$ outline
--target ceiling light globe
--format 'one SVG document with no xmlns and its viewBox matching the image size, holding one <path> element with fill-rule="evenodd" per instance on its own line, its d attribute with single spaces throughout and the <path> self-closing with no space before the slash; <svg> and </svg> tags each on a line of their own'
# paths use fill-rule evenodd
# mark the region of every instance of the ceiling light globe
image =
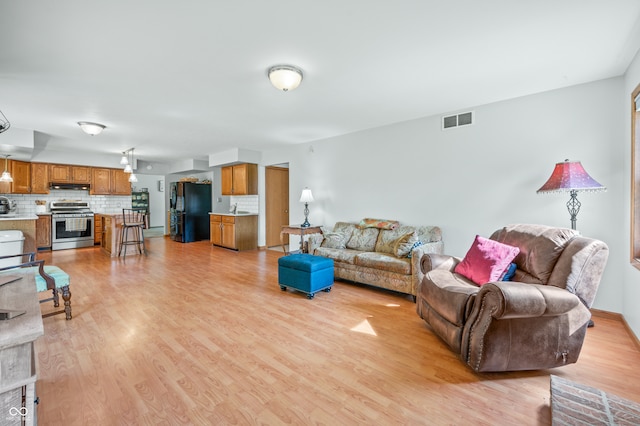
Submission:
<svg viewBox="0 0 640 426">
<path fill-rule="evenodd" d="M 288 91 L 296 89 L 300 84 L 303 78 L 303 74 L 301 70 L 296 67 L 287 65 L 278 65 L 270 68 L 268 72 L 268 76 L 273 86 L 282 91 Z"/>
<path fill-rule="evenodd" d="M 92 136 L 94 136 L 99 134 L 107 127 L 103 125 L 98 123 L 97 123 L 81 121 L 77 123 L 84 132 Z"/>
</svg>

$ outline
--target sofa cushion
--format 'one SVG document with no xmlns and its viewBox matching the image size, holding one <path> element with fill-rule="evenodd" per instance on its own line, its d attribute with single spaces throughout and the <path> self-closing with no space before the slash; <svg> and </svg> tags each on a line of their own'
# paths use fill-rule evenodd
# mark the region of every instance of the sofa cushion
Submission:
<svg viewBox="0 0 640 426">
<path fill-rule="evenodd" d="M 455 272 L 464 276 L 477 284 L 482 285 L 489 282 L 498 281 L 508 268 L 511 262 L 519 252 L 518 248 L 492 240 L 477 235 L 469 250 L 463 259 L 455 268 Z"/>
<path fill-rule="evenodd" d="M 405 235 L 398 240 L 394 248 L 394 255 L 397 257 L 408 257 L 409 252 L 410 253 L 414 246 L 419 240 L 416 231 Z"/>
<path fill-rule="evenodd" d="M 394 230 L 380 230 L 378 238 L 375 247 L 374 251 L 379 253 L 394 254 L 394 250 L 398 240 L 404 237 L 405 233 L 399 233 Z"/>
<path fill-rule="evenodd" d="M 346 249 L 346 243 L 350 236 L 345 233 L 339 232 L 328 232 L 323 234 L 324 238 L 321 245 L 323 247 L 337 249 Z"/>
<path fill-rule="evenodd" d="M 446 270 L 435 269 L 426 274 L 418 290 L 422 299 L 438 313 L 442 317 L 452 324 L 459 326 L 464 325 L 473 305 L 475 295 L 479 292 L 480 288 L 464 277 Z"/>
<path fill-rule="evenodd" d="M 409 258 L 398 258 L 388 254 L 373 252 L 365 252 L 357 255 L 355 259 L 355 264 L 359 266 L 388 271 L 407 275 L 411 275 L 411 264 Z"/>
<path fill-rule="evenodd" d="M 393 230 L 399 226 L 399 222 L 394 220 L 375 219 L 371 218 L 362 219 L 358 225 L 358 227 L 363 228 L 367 228 L 371 227 L 380 229 Z"/>
<path fill-rule="evenodd" d="M 355 264 L 355 259 L 357 255 L 361 253 L 360 251 L 347 249 L 338 249 L 323 247 L 319 247 L 315 249 L 314 255 L 326 257 L 332 259 L 336 262 L 346 263 L 351 264 Z"/>
<path fill-rule="evenodd" d="M 387 229 L 380 230 L 376 246 L 374 251 L 382 253 L 392 254 L 395 255 L 395 248 L 399 240 L 407 235 L 412 233 L 416 231 L 416 227 L 406 225 L 402 225 L 394 229 L 387 230 Z"/>
<path fill-rule="evenodd" d="M 352 232 L 349 240 L 345 246 L 349 249 L 358 250 L 367 252 L 375 250 L 375 246 L 378 238 L 379 233 L 379 229 L 375 228 L 355 228 Z"/>
</svg>

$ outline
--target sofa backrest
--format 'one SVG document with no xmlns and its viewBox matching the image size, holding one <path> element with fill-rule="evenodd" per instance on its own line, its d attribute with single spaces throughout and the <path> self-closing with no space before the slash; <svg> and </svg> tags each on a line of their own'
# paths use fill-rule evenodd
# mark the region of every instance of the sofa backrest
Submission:
<svg viewBox="0 0 640 426">
<path fill-rule="evenodd" d="M 493 233 L 491 239 L 507 244 L 518 247 L 520 252 L 513 261 L 518 266 L 513 281 L 550 285 L 565 289 L 578 296 L 585 305 L 590 308 L 594 300 L 608 256 L 608 247 L 604 242 L 582 236 L 576 231 L 564 228 L 557 228 L 541 225 L 517 224 L 519 225 L 509 225 Z"/>
<path fill-rule="evenodd" d="M 549 279 L 560 256 L 567 245 L 578 233 L 570 229 L 550 227 L 545 225 L 519 224 L 506 226 L 494 232 L 490 238 L 499 242 L 517 247 L 521 250 L 514 260 L 517 266 L 516 274 L 514 280 L 522 282 L 541 284 L 548 284 Z"/>
<path fill-rule="evenodd" d="M 348 235 L 347 240 L 347 248 L 385 253 L 393 253 L 388 249 L 392 247 L 394 242 L 406 235 L 415 232 L 419 241 L 425 243 L 442 241 L 442 236 L 441 229 L 436 226 L 419 226 L 401 225 L 393 229 L 359 228 L 356 223 L 342 222 L 337 222 L 334 227 L 332 232 Z"/>
</svg>

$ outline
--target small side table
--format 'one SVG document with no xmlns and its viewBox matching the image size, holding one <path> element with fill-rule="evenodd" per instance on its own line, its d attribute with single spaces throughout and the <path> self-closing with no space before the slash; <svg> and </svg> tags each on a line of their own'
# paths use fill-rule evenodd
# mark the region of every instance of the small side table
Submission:
<svg viewBox="0 0 640 426">
<path fill-rule="evenodd" d="M 300 235 L 300 252 L 305 254 L 304 241 L 304 236 L 311 234 L 323 234 L 321 226 L 317 226 L 313 225 L 307 227 L 303 227 L 300 225 L 283 225 L 280 235 L 280 239 L 283 250 L 286 256 L 288 254 L 285 248 L 284 236 L 289 234 Z"/>
</svg>

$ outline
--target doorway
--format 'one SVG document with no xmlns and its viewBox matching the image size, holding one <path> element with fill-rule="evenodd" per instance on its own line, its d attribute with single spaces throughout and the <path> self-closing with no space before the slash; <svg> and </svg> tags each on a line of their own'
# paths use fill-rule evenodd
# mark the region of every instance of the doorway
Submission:
<svg viewBox="0 0 640 426">
<path fill-rule="evenodd" d="M 285 165 L 269 166 L 265 167 L 265 219 L 266 223 L 265 228 L 265 238 L 267 247 L 281 246 L 280 233 L 282 226 L 289 224 L 289 168 Z"/>
</svg>

